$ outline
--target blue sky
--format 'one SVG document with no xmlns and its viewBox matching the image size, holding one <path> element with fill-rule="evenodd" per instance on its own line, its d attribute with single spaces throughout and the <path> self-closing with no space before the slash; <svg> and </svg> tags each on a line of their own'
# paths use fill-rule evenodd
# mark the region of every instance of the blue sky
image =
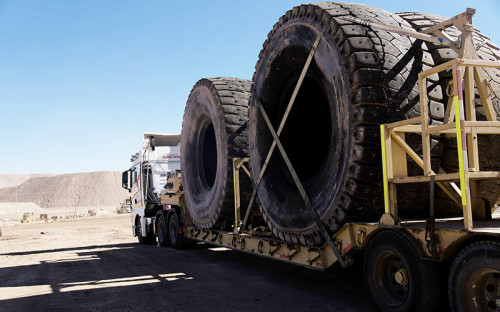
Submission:
<svg viewBox="0 0 500 312">
<path fill-rule="evenodd" d="M 142 132 L 180 133 L 184 108 L 189 92 L 198 79 L 205 77 L 227 76 L 251 79 L 261 46 L 273 25 L 285 12 L 304 1 L 272 1 L 268 0 L 240 1 L 108 1 L 88 0 L 0 1 L 0 143 L 0 173 L 66 173 L 107 170 L 125 170 L 129 165 L 128 157 L 139 149 Z M 360 2 L 395 12 L 416 11 L 451 16 L 463 12 L 467 6 L 478 9 L 473 24 L 500 45 L 499 25 L 500 0 L 466 1 L 461 0 L 419 1 L 384 1 L 364 0 Z"/>
</svg>

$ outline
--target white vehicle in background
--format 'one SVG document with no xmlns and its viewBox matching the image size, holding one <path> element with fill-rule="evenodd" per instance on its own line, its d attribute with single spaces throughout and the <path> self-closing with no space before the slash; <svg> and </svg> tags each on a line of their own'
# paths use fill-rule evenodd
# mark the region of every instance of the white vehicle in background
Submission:
<svg viewBox="0 0 500 312">
<path fill-rule="evenodd" d="M 132 156 L 130 160 L 132 164 L 130 169 L 122 173 L 122 187 L 130 191 L 130 195 L 132 230 L 134 236 L 137 236 L 140 243 L 147 243 L 155 240 L 157 221 L 165 222 L 170 216 L 170 211 L 178 206 L 180 182 L 180 134 L 173 134 L 143 133 L 141 150 Z M 171 194 L 171 200 L 166 204 L 160 204 L 160 195 Z"/>
</svg>

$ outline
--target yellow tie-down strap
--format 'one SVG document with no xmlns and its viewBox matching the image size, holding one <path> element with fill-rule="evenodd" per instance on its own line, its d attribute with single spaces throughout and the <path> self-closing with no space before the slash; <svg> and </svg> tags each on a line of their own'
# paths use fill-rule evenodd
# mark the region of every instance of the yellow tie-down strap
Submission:
<svg viewBox="0 0 500 312">
<path fill-rule="evenodd" d="M 459 97 L 454 95 L 454 103 L 455 111 L 457 143 L 458 157 L 459 168 L 460 178 L 460 182 L 462 198 L 462 205 L 467 205 L 466 193 L 465 188 L 465 176 L 464 153 L 464 148 L 462 134 L 463 127 L 462 122 L 460 118 L 460 110 Z"/>
<path fill-rule="evenodd" d="M 381 145 L 382 161 L 383 179 L 384 197 L 385 213 L 389 213 L 389 193 L 388 189 L 387 170 L 386 156 L 385 139 L 385 126 L 386 125 L 382 124 L 380 125 Z"/>
</svg>

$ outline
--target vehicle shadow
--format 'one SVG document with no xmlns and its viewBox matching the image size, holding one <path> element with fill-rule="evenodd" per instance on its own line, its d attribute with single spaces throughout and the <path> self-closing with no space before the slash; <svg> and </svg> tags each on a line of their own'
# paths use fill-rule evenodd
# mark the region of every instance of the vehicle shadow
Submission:
<svg viewBox="0 0 500 312">
<path fill-rule="evenodd" d="M 0 311 L 64 311 L 68 310 L 89 311 L 133 311 L 137 310 L 164 311 L 314 311 L 375 311 L 363 286 L 361 269 L 357 266 L 351 269 L 343 270 L 337 267 L 325 272 L 320 272 L 235 251 L 218 248 L 205 244 L 191 244 L 182 250 L 130 243 L 9 253 L 2 253 L 1 257 L 42 257 L 38 263 L 0 268 Z"/>
</svg>

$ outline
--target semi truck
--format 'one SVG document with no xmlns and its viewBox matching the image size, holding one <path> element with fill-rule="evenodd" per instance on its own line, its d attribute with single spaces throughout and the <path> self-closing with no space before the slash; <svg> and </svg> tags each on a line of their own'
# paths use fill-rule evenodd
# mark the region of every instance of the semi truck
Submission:
<svg viewBox="0 0 500 312">
<path fill-rule="evenodd" d="M 436 311 L 442 298 L 448 298 L 452 311 L 500 311 L 500 219 L 489 199 L 483 196 L 481 186 L 500 179 L 500 171 L 481 169 L 480 161 L 488 152 L 478 139 L 500 136 L 500 124 L 492 102 L 495 87 L 485 78 L 486 70 L 499 72 L 500 62 L 478 58 L 476 51 L 482 48 L 474 43 L 473 8 L 452 18 L 428 24 L 422 32 L 376 22 L 387 16 L 393 21 L 398 19 L 384 11 L 356 4 L 319 3 L 293 8 L 275 25 L 266 42 L 252 82 L 231 78 L 202 79 L 193 88 L 186 107 L 181 138 L 167 143 L 175 147 L 181 142 L 180 166 L 171 165 L 167 171 L 157 170 L 151 152 L 159 149 L 157 135 L 143 134 L 143 147 L 132 168 L 123 174 L 123 185 L 133 193 L 132 231 L 141 244 L 158 240 L 158 245 L 181 248 L 188 239 L 303 266 L 315 270 L 325 270 L 336 264 L 348 268 L 362 254 L 365 286 L 376 306 L 384 311 Z M 343 71 L 315 53 L 351 53 L 351 57 L 339 64 L 355 71 L 371 61 L 368 49 L 376 50 L 370 40 L 393 40 L 386 33 L 402 34 L 405 38 L 394 37 L 401 47 L 408 36 L 430 43 L 429 47 L 437 52 L 440 44 L 455 52 L 458 56 L 418 72 L 418 116 L 361 126 L 352 130 L 353 137 L 343 141 L 343 145 L 355 144 L 347 160 L 332 149 L 342 149 L 342 145 L 334 146 L 329 141 L 315 140 L 312 152 L 305 158 L 289 142 L 295 132 L 283 126 L 287 121 L 340 135 L 333 123 L 343 123 L 343 119 L 334 120 L 308 113 L 310 101 L 298 92 L 301 88 L 315 102 L 328 102 L 329 98 L 318 96 L 323 90 L 315 85 L 317 69 Z M 343 183 L 344 195 L 326 204 L 336 213 L 334 223 L 317 203 L 329 196 L 327 186 L 316 187 L 315 183 L 334 166 L 353 159 L 346 171 L 334 170 L 333 189 L 336 183 Z M 434 124 L 430 107 L 433 88 L 428 88 L 428 80 L 437 75 L 447 76 L 446 92 L 448 99 L 441 122 Z M 309 45 L 309 51 L 296 54 L 305 61 L 283 88 L 265 85 L 280 83 L 279 75 L 265 72 L 295 66 L 279 55 L 292 56 L 299 48 L 286 49 L 288 43 L 300 44 L 305 40 Z M 432 143 L 444 137 L 451 141 L 447 147 L 454 149 L 456 171 L 433 166 Z M 407 185 L 425 185 L 427 199 L 425 207 L 397 195 Z M 381 186 L 382 206 L 360 206 L 369 196 L 376 197 L 378 190 L 357 187 L 360 180 Z M 354 117 L 346 115 L 345 120 L 379 117 L 383 106 L 370 103 L 371 115 L 359 109 Z M 459 207 L 459 216 L 436 217 L 444 202 Z M 380 212 L 373 221 L 352 221 L 357 210 Z M 375 75 L 375 68 L 364 68 L 364 77 L 351 75 L 349 83 L 356 85 Z M 403 217 L 402 208 L 415 210 L 418 217 Z M 341 76 L 336 81 L 336 92 L 349 92 L 344 89 Z M 276 109 L 268 105 L 273 98 L 286 104 Z M 476 106 L 481 106 L 484 120 L 476 120 Z M 418 14 L 402 13 L 410 21 L 418 21 Z M 408 139 L 415 134 L 421 142 L 417 147 Z M 154 184 L 163 175 L 172 178 L 166 183 Z M 355 101 L 364 95 L 357 93 L 345 101 Z M 272 192 L 289 192 L 276 200 Z M 285 49 L 287 53 L 268 52 L 269 49 Z M 435 196 L 439 192 L 448 198 L 446 202 Z M 328 127 L 316 128 L 314 123 L 326 123 Z M 330 50 L 320 45 L 323 40 L 330 44 Z M 337 160 L 332 165 L 327 162 L 330 155 Z M 453 26 L 455 38 L 446 33 Z M 265 63 L 274 56 L 276 64 Z M 410 165 L 421 169 L 416 175 Z M 284 89 L 284 95 L 270 96 Z M 294 116 L 294 104 L 301 113 Z M 257 141 L 266 134 L 264 144 Z M 339 52 L 333 47 L 343 43 Z M 308 34 L 304 27 L 316 30 Z M 261 74 L 267 77 L 262 81 L 257 79 Z M 306 123 L 311 115 L 315 122 Z M 331 33 L 335 41 L 328 42 Z M 327 108 L 323 115 L 331 114 Z M 262 218 L 251 217 L 260 214 Z"/>
<path fill-rule="evenodd" d="M 153 228 L 156 222 L 158 212 L 162 213 L 172 208 L 172 206 L 178 206 L 181 186 L 180 165 L 180 134 L 175 134 L 143 133 L 142 138 L 142 145 L 141 150 L 130 157 L 131 167 L 122 173 L 122 187 L 128 190 L 130 194 L 132 229 L 133 235 L 138 237 L 139 241 L 143 243 L 154 241 L 156 232 Z M 165 200 L 161 200 L 162 195 L 165 195 Z M 164 241 L 160 241 L 163 245 Z"/>
</svg>

